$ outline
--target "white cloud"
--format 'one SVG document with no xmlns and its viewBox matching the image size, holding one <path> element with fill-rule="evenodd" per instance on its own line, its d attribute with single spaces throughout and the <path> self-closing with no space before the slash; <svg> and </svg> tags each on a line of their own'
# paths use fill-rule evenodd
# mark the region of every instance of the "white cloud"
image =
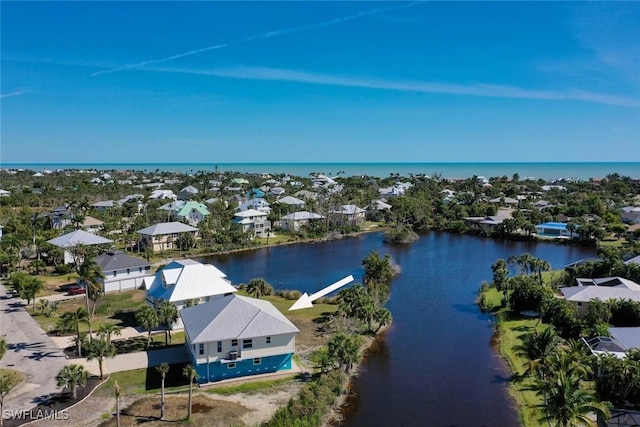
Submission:
<svg viewBox="0 0 640 427">
<path fill-rule="evenodd" d="M 593 92 L 577 89 L 571 89 L 566 91 L 529 89 L 512 86 L 480 83 L 472 84 L 443 83 L 409 80 L 392 80 L 331 75 L 294 70 L 264 67 L 233 67 L 227 68 L 201 70 L 180 68 L 145 68 L 150 71 L 215 76 L 227 78 L 273 81 L 281 81 L 322 85 L 375 89 L 422 93 L 460 95 L 482 97 L 568 101 L 578 101 L 627 107 L 640 107 L 640 100 L 624 96 Z"/>
<path fill-rule="evenodd" d="M 5 98 L 19 96 L 24 94 L 31 93 L 31 90 L 17 90 L 12 92 L 0 94 L 0 98 Z"/>
</svg>

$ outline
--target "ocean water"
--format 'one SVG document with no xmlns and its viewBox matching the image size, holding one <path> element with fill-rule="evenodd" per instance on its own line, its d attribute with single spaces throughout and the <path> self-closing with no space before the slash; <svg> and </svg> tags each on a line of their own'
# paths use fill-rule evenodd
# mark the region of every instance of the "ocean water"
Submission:
<svg viewBox="0 0 640 427">
<path fill-rule="evenodd" d="M 585 180 L 592 178 L 602 178 L 614 173 L 634 178 L 640 178 L 640 162 L 601 162 L 529 163 L 520 163 L 66 163 L 22 163 L 0 164 L 0 168 L 11 169 L 21 168 L 35 171 L 67 169 L 100 170 L 137 170 L 151 172 L 158 170 L 171 172 L 194 173 L 201 171 L 209 171 L 276 174 L 285 173 L 297 176 L 306 176 L 317 173 L 321 173 L 331 176 L 339 175 L 350 176 L 364 175 L 378 177 L 385 177 L 395 174 L 406 176 L 422 174 L 433 176 L 437 175 L 447 178 L 466 178 L 474 175 L 489 177 L 506 176 L 510 177 L 517 173 L 521 179 L 528 177 L 551 180 L 563 178 Z"/>
</svg>

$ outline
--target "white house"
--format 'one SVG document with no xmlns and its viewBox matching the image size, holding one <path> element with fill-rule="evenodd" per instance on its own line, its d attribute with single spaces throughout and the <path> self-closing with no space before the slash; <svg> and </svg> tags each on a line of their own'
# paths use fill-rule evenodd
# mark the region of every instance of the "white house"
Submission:
<svg viewBox="0 0 640 427">
<path fill-rule="evenodd" d="M 100 267 L 105 277 L 102 281 L 104 293 L 113 292 L 119 292 L 125 290 L 142 288 L 145 279 L 151 278 L 151 264 L 144 260 L 130 256 L 119 250 L 112 250 L 94 258 L 94 262 Z"/>
<path fill-rule="evenodd" d="M 199 192 L 200 191 L 196 188 L 192 186 L 188 186 L 184 188 L 178 193 L 178 198 L 181 200 L 189 200 L 196 196 Z"/>
<path fill-rule="evenodd" d="M 270 221 L 267 220 L 268 214 L 254 209 L 249 209 L 244 211 L 236 212 L 235 217 L 232 221 L 234 225 L 240 228 L 242 232 L 247 232 L 251 233 L 255 236 L 260 237 L 268 233 L 271 227 Z"/>
<path fill-rule="evenodd" d="M 535 226 L 536 230 L 536 234 L 543 236 L 553 237 L 570 238 L 575 236 L 574 232 L 570 231 L 567 226 L 567 223 L 551 222 L 546 222 Z"/>
<path fill-rule="evenodd" d="M 239 204 L 238 208 L 235 209 L 238 211 L 245 211 L 251 209 L 257 210 L 269 214 L 271 211 L 270 204 L 264 199 L 260 197 L 255 197 Z"/>
<path fill-rule="evenodd" d="M 306 211 L 302 211 L 300 212 L 296 212 L 286 215 L 281 218 L 281 225 L 283 230 L 288 231 L 299 231 L 301 227 L 306 226 L 311 222 L 314 221 L 322 220 L 324 217 L 318 214 Z"/>
<path fill-rule="evenodd" d="M 299 208 L 304 208 L 306 202 L 295 197 L 290 196 L 286 196 L 278 200 L 278 203 L 284 204 L 292 206 Z"/>
<path fill-rule="evenodd" d="M 220 298 L 237 291 L 226 278 L 224 273 L 212 265 L 208 264 L 203 264 L 193 260 L 186 259 L 172 262 L 158 272 L 150 279 L 145 279 L 146 295 L 147 304 L 153 307 L 162 300 L 171 302 L 180 310 L 186 305 L 186 301 L 191 300 L 197 303 L 202 303 Z M 184 326 L 180 319 L 173 325 L 173 329 L 180 329 Z"/>
<path fill-rule="evenodd" d="M 627 351 L 634 349 L 640 348 L 640 327 L 611 327 L 608 330 L 610 336 L 604 337 L 597 337 L 589 339 L 582 339 L 590 349 L 593 355 L 611 354 L 621 359 L 626 357 Z"/>
<path fill-rule="evenodd" d="M 185 330 L 185 345 L 192 365 L 196 368 L 199 383 L 204 383 L 245 376 L 288 370 L 292 369 L 292 356 L 295 352 L 295 337 L 300 330 L 268 301 L 234 295 L 229 295 L 222 298 L 181 310 L 180 314 Z"/>
<path fill-rule="evenodd" d="M 149 197 L 149 199 L 155 200 L 160 199 L 169 199 L 176 200 L 177 196 L 174 194 L 172 190 L 158 189 L 157 189 L 153 191 Z"/>
</svg>

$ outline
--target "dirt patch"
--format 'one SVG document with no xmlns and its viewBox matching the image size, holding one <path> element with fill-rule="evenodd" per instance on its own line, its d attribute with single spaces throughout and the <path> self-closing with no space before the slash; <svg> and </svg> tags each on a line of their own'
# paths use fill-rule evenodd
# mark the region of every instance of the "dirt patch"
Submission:
<svg viewBox="0 0 640 427">
<path fill-rule="evenodd" d="M 256 396 L 249 398 L 235 398 L 220 396 L 212 397 L 202 394 L 193 395 L 192 416 L 192 424 L 198 426 L 225 427 L 233 425 L 255 424 L 249 420 L 262 419 L 262 417 L 257 417 L 254 413 L 263 411 L 258 409 L 253 409 Z M 136 426 L 142 423 L 150 427 L 174 425 L 186 419 L 188 412 L 188 395 L 181 395 L 167 396 L 165 406 L 165 421 L 159 420 L 161 402 L 159 397 L 148 397 L 140 399 L 134 402 L 121 412 L 121 426 Z M 110 420 L 102 423 L 99 427 L 107 427 L 116 426 L 116 420 L 114 415 Z"/>
</svg>

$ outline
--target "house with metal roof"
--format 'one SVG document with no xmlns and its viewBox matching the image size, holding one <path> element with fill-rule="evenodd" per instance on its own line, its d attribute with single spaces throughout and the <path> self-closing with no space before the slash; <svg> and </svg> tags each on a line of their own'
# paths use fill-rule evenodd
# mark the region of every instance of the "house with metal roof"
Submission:
<svg viewBox="0 0 640 427">
<path fill-rule="evenodd" d="M 287 196 L 280 198 L 277 202 L 279 203 L 288 205 L 294 207 L 300 208 L 304 208 L 306 202 L 302 200 L 292 196 Z"/>
<path fill-rule="evenodd" d="M 287 215 L 281 217 L 281 226 L 283 230 L 297 232 L 303 227 L 314 221 L 319 221 L 325 218 L 323 216 L 312 212 L 304 211 L 294 212 Z"/>
<path fill-rule="evenodd" d="M 189 201 L 174 211 L 175 217 L 179 220 L 183 220 L 187 222 L 192 226 L 196 226 L 207 217 L 211 215 L 210 211 L 208 209 L 204 204 L 197 202 Z"/>
<path fill-rule="evenodd" d="M 546 222 L 535 226 L 536 230 L 536 234 L 540 236 L 552 237 L 565 238 L 571 238 L 575 236 L 573 232 L 568 229 L 568 224 L 559 222 Z"/>
<path fill-rule="evenodd" d="M 190 233 L 196 236 L 199 230 L 196 228 L 180 222 L 168 222 L 164 223 L 160 223 L 137 231 L 137 233 L 141 235 L 141 244 L 146 248 L 151 248 L 154 252 L 174 249 L 176 246 L 176 241 L 181 233 Z"/>
<path fill-rule="evenodd" d="M 343 222 L 356 223 L 364 222 L 365 218 L 366 210 L 359 207 L 355 205 L 343 205 L 338 209 L 337 209 L 332 212 L 334 216 L 338 218 Z"/>
<path fill-rule="evenodd" d="M 105 293 L 112 292 L 120 292 L 124 290 L 137 289 L 144 285 L 144 280 L 153 277 L 151 274 L 151 264 L 145 260 L 128 255 L 119 250 L 111 250 L 92 259 L 101 269 L 104 275 L 104 279 L 100 279 Z"/>
<path fill-rule="evenodd" d="M 220 298 L 238 291 L 226 278 L 226 274 L 210 264 L 203 264 L 190 259 L 172 261 L 152 277 L 144 280 L 147 304 L 154 308 L 161 300 L 172 302 L 181 311 L 189 301 L 199 304 Z M 180 329 L 184 326 L 180 319 L 173 325 L 173 329 Z"/>
<path fill-rule="evenodd" d="M 199 190 L 198 189 L 194 187 L 189 185 L 181 190 L 178 194 L 178 199 L 183 200 L 189 200 L 196 196 L 199 192 Z"/>
<path fill-rule="evenodd" d="M 76 262 L 73 255 L 72 250 L 78 246 L 82 246 L 105 245 L 113 243 L 113 241 L 83 230 L 76 230 L 74 231 L 47 241 L 48 243 L 61 248 L 64 250 L 64 264 L 70 264 Z"/>
<path fill-rule="evenodd" d="M 229 295 L 222 298 L 183 309 L 180 313 L 185 331 L 185 344 L 191 363 L 195 367 L 199 377 L 197 382 L 204 383 L 259 374 L 288 370 L 292 368 L 292 356 L 295 352 L 295 337 L 300 330 L 268 301 L 236 295 Z"/>
<path fill-rule="evenodd" d="M 250 233 L 254 236 L 261 237 L 267 234 L 271 228 L 271 223 L 267 219 L 268 214 L 254 209 L 250 209 L 234 213 L 235 218 L 231 220 L 233 225 L 237 227 L 244 233 Z"/>
<path fill-rule="evenodd" d="M 251 209 L 253 209 L 269 214 L 271 211 L 270 203 L 263 198 L 259 197 L 255 197 L 239 204 L 235 211 L 245 211 Z"/>
</svg>

